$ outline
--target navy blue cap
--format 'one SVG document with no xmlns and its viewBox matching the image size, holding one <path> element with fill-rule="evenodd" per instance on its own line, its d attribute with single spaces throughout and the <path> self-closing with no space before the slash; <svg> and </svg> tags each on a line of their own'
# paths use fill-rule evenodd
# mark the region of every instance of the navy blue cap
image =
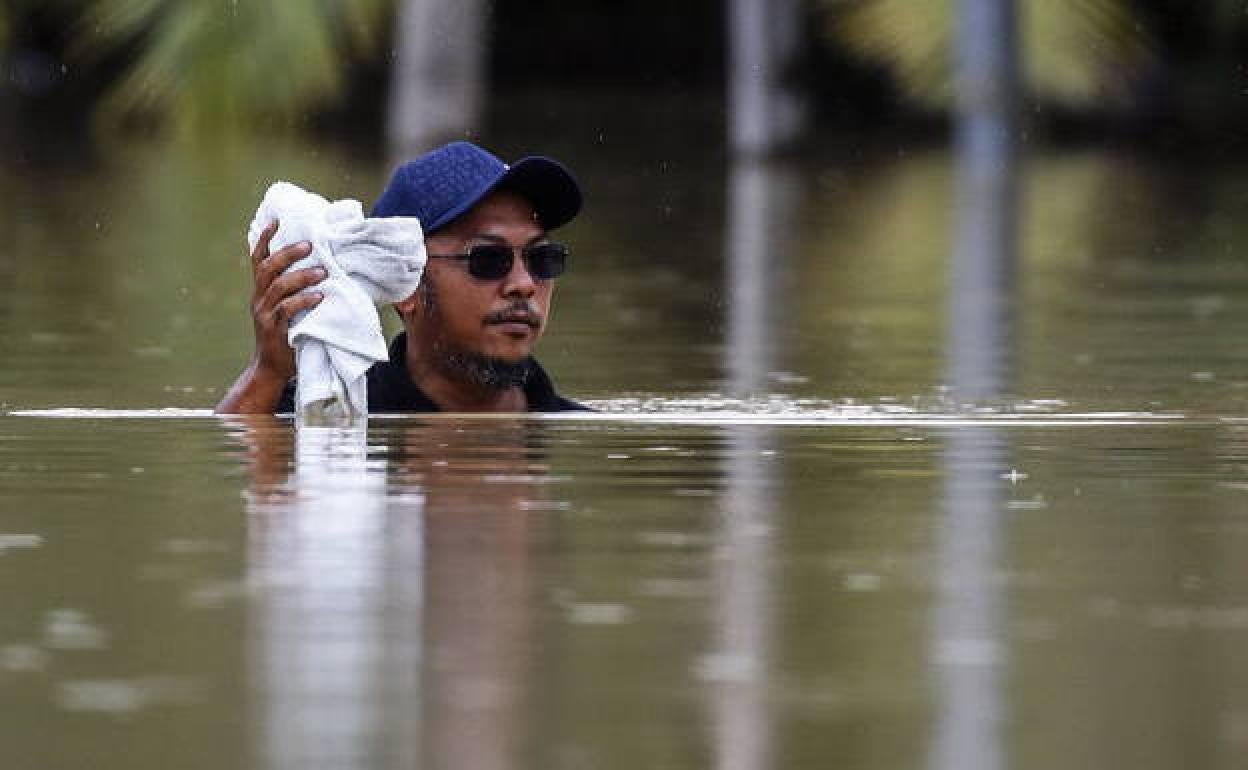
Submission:
<svg viewBox="0 0 1248 770">
<path fill-rule="evenodd" d="M 396 170 L 372 209 L 371 217 L 403 216 L 418 218 L 426 235 L 433 233 L 465 213 L 493 190 L 506 189 L 518 193 L 531 203 L 543 227 L 552 230 L 570 221 L 581 210 L 582 198 L 579 186 L 570 172 L 555 160 L 542 156 L 526 157 L 509 166 L 491 153 L 469 142 L 458 141 L 442 146 L 402 165 Z"/>
</svg>

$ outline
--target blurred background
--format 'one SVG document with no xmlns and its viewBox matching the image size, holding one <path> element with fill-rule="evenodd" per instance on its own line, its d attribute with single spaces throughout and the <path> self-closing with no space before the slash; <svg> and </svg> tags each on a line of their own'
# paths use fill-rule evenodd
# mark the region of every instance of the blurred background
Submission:
<svg viewBox="0 0 1248 770">
<path fill-rule="evenodd" d="M 954 0 L 784 0 L 774 3 L 699 0 L 678 4 L 641 0 L 624 7 L 610 3 L 438 2 L 434 0 L 327 0 L 309 5 L 266 1 L 211 3 L 192 0 L 6 0 L 0 19 L 5 127 L 11 138 L 51 137 L 82 144 L 95 143 L 103 126 L 114 136 L 161 136 L 175 133 L 271 135 L 289 129 L 310 140 L 341 139 L 374 154 L 387 146 L 407 154 L 446 136 L 491 135 L 510 121 L 509 100 L 543 97 L 518 122 L 558 121 L 560 141 L 620 141 L 640 127 L 606 111 L 604 104 L 639 98 L 677 104 L 712 148 L 724 145 L 727 87 L 735 63 L 752 56 L 752 39 L 732 33 L 733 14 L 757 12 L 776 39 L 774 86 L 790 90 L 805 106 L 796 131 L 810 144 L 894 144 L 902 139 L 938 141 L 944 134 L 951 104 L 956 15 Z M 1018 3 L 1019 48 L 1030 140 L 1063 145 L 1125 143 L 1158 151 L 1216 153 L 1238 147 L 1247 114 L 1242 60 L 1248 40 L 1248 13 L 1234 0 L 1182 3 L 1175 0 L 1056 0 Z M 19 148 L 14 157 L 29 160 L 37 151 Z"/>
<path fill-rule="evenodd" d="M 1244 402 L 1225 367 L 1243 359 L 1231 343 L 1248 319 L 1237 299 L 1246 192 L 1239 169 L 1248 102 L 1242 55 L 1248 43 L 1248 19 L 1240 2 L 1179 3 L 1172 0 L 1069 0 L 977 5 L 1015 9 L 995 33 L 948 0 L 809 0 L 607 4 L 337 0 L 306 4 L 183 0 L 7 1 L 0 7 L 0 189 L 9 203 L 0 214 L 0 348 L 13 365 L 0 375 L 2 400 L 15 405 L 207 406 L 247 358 L 250 341 L 242 231 L 265 187 L 277 178 L 369 204 L 396 163 L 450 138 L 470 138 L 509 158 L 541 152 L 565 160 L 582 178 L 589 205 L 565 235 L 577 254 L 542 353 L 567 390 L 587 397 L 718 392 L 904 400 L 928 397 L 954 380 L 951 347 L 1018 352 L 987 392 L 1139 408 Z M 967 193 L 972 153 L 1002 172 L 994 187 Z M 973 153 L 968 126 L 981 117 L 1009 142 Z M 984 208 L 974 198 L 1002 203 L 996 235 L 957 216 Z M 1161 351 L 1141 377 L 1129 347 L 1144 331 Z M 954 335 L 954 307 L 977 307 L 989 315 L 962 319 L 965 329 L 997 330 L 991 339 Z M 982 230 L 984 263 L 958 268 L 951 254 L 970 253 L 967 228 Z M 972 364 L 988 372 L 1006 366 L 1002 359 Z M 757 378 L 732 368 L 750 359 Z"/>
<path fill-rule="evenodd" d="M 470 138 L 509 158 L 541 152 L 562 159 L 581 175 L 589 201 L 584 216 L 567 230 L 577 256 L 543 352 L 567 389 L 588 396 L 736 391 L 870 399 L 927 397 L 959 376 L 946 355 L 953 347 L 1019 352 L 1014 359 L 972 363 L 984 371 L 1010 369 L 985 391 L 1145 408 L 1182 405 L 1161 395 L 1197 382 L 1200 403 L 1243 404 L 1243 395 L 1216 371 L 1243 358 L 1229 343 L 1248 320 L 1235 299 L 1246 190 L 1238 170 L 1248 109 L 1248 75 L 1240 63 L 1248 41 L 1248 16 L 1239 2 L 1178 3 L 1171 0 L 1060 0 L 1011 4 L 941 0 L 810 0 L 603 4 L 339 0 L 305 4 L 185 0 L 7 1 L 0 8 L 0 132 L 3 144 L 0 272 L 1 347 L 14 364 L 0 379 L 8 403 L 203 406 L 247 358 L 250 341 L 241 232 L 265 186 L 283 178 L 334 196 L 373 200 L 394 164 L 450 138 Z M 1144 328 L 1164 350 L 1143 378 L 1123 359 Z M 965 219 L 983 200 L 1001 204 L 996 235 Z M 980 119 L 1006 143 L 973 152 L 970 125 Z M 970 192 L 972 154 L 1002 177 Z M 956 306 L 988 314 L 961 319 L 964 329 L 996 330 L 990 339 L 955 334 Z M 1013 8 L 995 32 L 964 10 Z M 982 231 L 980 267 L 949 258 L 972 252 L 967 227 Z M 732 369 L 742 357 L 756 361 L 757 382 Z M 90 373 L 64 362 L 94 350 Z"/>
</svg>

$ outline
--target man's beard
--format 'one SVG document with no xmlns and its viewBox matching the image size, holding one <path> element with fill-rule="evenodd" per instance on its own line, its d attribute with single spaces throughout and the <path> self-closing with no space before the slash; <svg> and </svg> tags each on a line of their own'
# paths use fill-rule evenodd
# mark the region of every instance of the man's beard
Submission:
<svg viewBox="0 0 1248 770">
<path fill-rule="evenodd" d="M 445 374 L 456 380 L 480 387 L 499 391 L 523 386 L 527 383 L 533 368 L 531 359 L 527 357 L 518 361 L 511 361 L 452 346 L 441 339 L 434 344 L 435 365 Z M 431 281 L 426 278 L 419 286 L 423 299 L 425 321 L 441 327 L 439 300 Z"/>
<path fill-rule="evenodd" d="M 532 370 L 531 362 L 528 358 L 514 362 L 469 351 L 448 349 L 444 346 L 438 346 L 440 365 L 446 373 L 451 374 L 458 379 L 483 387 L 496 390 L 504 390 L 516 387 L 523 387 L 527 382 Z"/>
</svg>

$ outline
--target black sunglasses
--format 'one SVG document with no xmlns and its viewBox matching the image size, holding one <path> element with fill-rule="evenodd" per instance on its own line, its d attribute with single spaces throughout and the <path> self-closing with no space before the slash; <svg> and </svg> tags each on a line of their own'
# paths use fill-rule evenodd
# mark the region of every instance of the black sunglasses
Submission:
<svg viewBox="0 0 1248 770">
<path fill-rule="evenodd" d="M 467 253 L 448 255 L 428 255 L 428 259 L 449 259 L 466 260 L 469 274 L 480 280 L 498 280 L 509 274 L 514 262 L 514 251 L 510 246 L 500 243 L 486 243 L 471 247 Z M 546 242 L 526 246 L 520 254 L 530 275 L 537 280 L 549 280 L 557 277 L 565 271 L 568 254 L 568 247 L 558 243 Z"/>
</svg>

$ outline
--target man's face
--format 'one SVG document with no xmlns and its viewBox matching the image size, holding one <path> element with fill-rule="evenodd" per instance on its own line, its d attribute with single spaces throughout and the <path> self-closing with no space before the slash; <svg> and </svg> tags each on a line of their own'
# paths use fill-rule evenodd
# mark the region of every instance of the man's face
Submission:
<svg viewBox="0 0 1248 770">
<path fill-rule="evenodd" d="M 470 275 L 466 260 L 430 258 L 427 262 L 421 288 L 398 306 L 409 334 L 417 338 L 421 350 L 443 361 L 465 354 L 508 364 L 520 363 L 529 356 L 543 331 L 549 311 L 553 280 L 540 281 L 531 276 L 520 254 L 524 248 L 547 238 L 529 201 L 514 193 L 503 191 L 490 194 L 465 215 L 425 240 L 428 255 L 464 254 L 477 244 L 498 243 L 512 248 L 514 258 L 510 273 L 497 280 L 484 280 Z"/>
</svg>

